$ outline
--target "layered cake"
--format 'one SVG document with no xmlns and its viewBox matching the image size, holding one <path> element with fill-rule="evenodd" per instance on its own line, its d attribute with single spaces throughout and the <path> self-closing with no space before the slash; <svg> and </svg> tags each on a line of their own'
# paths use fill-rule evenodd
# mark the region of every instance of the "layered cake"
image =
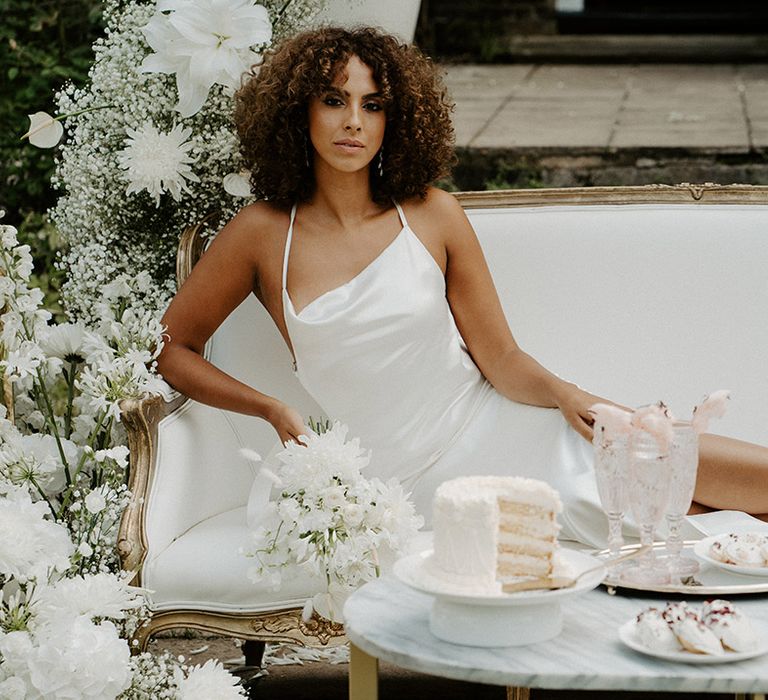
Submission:
<svg viewBox="0 0 768 700">
<path fill-rule="evenodd" d="M 463 587 L 480 591 L 501 591 L 501 584 L 529 577 L 546 577 L 552 574 L 559 527 L 556 516 L 563 509 L 558 493 L 544 482 L 520 477 L 462 477 L 445 482 L 438 487 L 433 502 L 434 551 L 430 564 L 431 574 Z"/>
</svg>

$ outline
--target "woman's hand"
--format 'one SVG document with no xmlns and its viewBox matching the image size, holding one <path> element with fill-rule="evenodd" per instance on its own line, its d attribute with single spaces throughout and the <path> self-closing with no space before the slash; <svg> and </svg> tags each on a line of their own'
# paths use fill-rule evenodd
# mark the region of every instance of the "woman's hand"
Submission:
<svg viewBox="0 0 768 700">
<path fill-rule="evenodd" d="M 271 408 L 265 417 L 277 432 L 280 440 L 283 445 L 287 442 L 292 441 L 301 444 L 298 439 L 299 435 L 306 434 L 308 429 L 304 424 L 302 417 L 296 410 L 284 403 L 277 401 L 272 409 Z"/>
<path fill-rule="evenodd" d="M 596 403 L 603 403 L 615 405 L 610 401 L 589 393 L 575 385 L 564 381 L 556 394 L 557 405 L 570 425 L 583 437 L 591 442 L 593 435 L 594 418 L 589 412 L 589 408 Z"/>
</svg>

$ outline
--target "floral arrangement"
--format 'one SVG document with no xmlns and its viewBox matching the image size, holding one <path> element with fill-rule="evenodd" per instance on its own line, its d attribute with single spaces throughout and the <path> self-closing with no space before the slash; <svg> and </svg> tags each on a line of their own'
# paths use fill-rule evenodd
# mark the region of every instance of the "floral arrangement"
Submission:
<svg viewBox="0 0 768 700">
<path fill-rule="evenodd" d="M 673 424 L 677 419 L 663 402 L 660 402 L 632 410 L 627 410 L 614 405 L 598 403 L 590 407 L 589 412 L 595 419 L 595 425 L 608 441 L 623 435 L 630 435 L 636 431 L 644 431 L 655 439 L 662 453 L 667 451 L 673 436 Z M 700 434 L 707 431 L 711 418 L 722 417 L 725 413 L 730 394 L 729 390 L 718 390 L 708 395 L 693 409 L 691 423 L 695 431 Z"/>
<path fill-rule="evenodd" d="M 131 497 L 125 485 L 128 453 L 119 419 L 119 400 L 159 390 L 161 382 L 153 367 L 162 346 L 162 328 L 151 312 L 140 307 L 143 293 L 152 285 L 148 275 L 120 276 L 103 288 L 101 300 L 94 306 L 95 323 L 90 329 L 81 323 L 49 325 L 50 313 L 41 308 L 42 292 L 29 286 L 32 263 L 29 247 L 18 244 L 14 227 L 0 226 L 0 374 L 6 377 L 6 406 L 0 405 L 0 697 L 14 700 L 76 698 L 148 700 L 160 697 L 194 700 L 242 697 L 235 679 L 219 665 L 185 669 L 169 656 L 130 655 L 129 641 L 147 613 L 144 591 L 127 585 L 132 574 L 120 571 L 115 547 L 120 515 Z"/>
<path fill-rule="evenodd" d="M 210 215 L 206 231 L 212 235 L 246 202 L 251 190 L 243 175 L 232 116 L 232 97 L 246 71 L 261 61 L 260 54 L 273 41 L 309 23 L 323 7 L 326 0 L 221 0 L 164 0 L 158 4 L 145 0 L 106 0 L 104 11 L 107 35 L 94 44 L 95 58 L 86 88 L 66 84 L 56 95 L 59 115 L 55 118 L 41 112 L 30 116 L 30 128 L 25 136 L 41 147 L 53 147 L 65 136 L 57 157 L 53 184 L 63 191 L 50 216 L 69 247 L 60 262 L 66 273 L 61 295 L 71 317 L 89 321 L 93 319 L 91 303 L 99 298 L 101 287 L 122 274 L 148 273 L 154 282 L 144 296 L 145 309 L 160 310 L 174 291 L 174 263 L 179 232 Z M 60 123 L 67 119 L 66 133 Z"/>
<path fill-rule="evenodd" d="M 371 457 L 360 447 L 359 439 L 347 440 L 348 427 L 337 422 L 331 426 L 310 421 L 308 434 L 300 437 L 301 444 L 289 441 L 276 457 L 279 464 L 275 471 L 263 466 L 261 472 L 270 478 L 279 490 L 279 499 L 270 502 L 263 524 L 253 531 L 251 545 L 242 551 L 257 561 L 248 574 L 253 582 L 266 581 L 274 587 L 280 586 L 284 569 L 292 563 L 326 579 L 326 591 L 316 595 L 305 605 L 304 616 L 308 617 L 313 610 L 331 620 L 340 621 L 343 601 L 352 590 L 379 575 L 382 567 L 405 549 L 423 523 L 396 478 L 385 483 L 377 478 L 367 479 L 361 474 Z M 243 450 L 244 455 L 257 462 L 262 458 L 251 450 Z"/>
<path fill-rule="evenodd" d="M 260 53 L 273 41 L 296 30 L 317 15 L 325 0 L 159 0 L 106 0 L 106 36 L 94 45 L 95 59 L 84 89 L 67 83 L 56 95 L 59 115 L 31 114 L 27 137 L 34 146 L 58 148 L 54 182 L 63 192 L 50 217 L 69 247 L 59 263 L 67 275 L 61 298 L 70 323 L 56 325 L 42 305 L 43 293 L 29 284 L 32 262 L 29 246 L 19 245 L 14 228 L 0 225 L 0 372 L 4 406 L 0 404 L 0 698 L 96 698 L 202 700 L 244 697 L 234 678 L 215 662 L 188 669 L 170 655 L 130 654 L 129 641 L 147 613 L 145 592 L 127 585 L 132 574 L 120 571 L 115 545 L 120 516 L 132 497 L 126 486 L 128 452 L 120 417 L 120 401 L 162 390 L 154 365 L 163 343 L 159 314 L 174 290 L 174 262 L 179 232 L 207 216 L 211 234 L 251 196 L 242 173 L 232 119 L 232 97 L 244 72 L 260 61 Z"/>
</svg>

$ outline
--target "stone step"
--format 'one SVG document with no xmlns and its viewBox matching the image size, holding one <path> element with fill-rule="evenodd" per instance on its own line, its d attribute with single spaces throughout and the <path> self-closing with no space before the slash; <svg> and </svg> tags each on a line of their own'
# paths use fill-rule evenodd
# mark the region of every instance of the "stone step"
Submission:
<svg viewBox="0 0 768 700">
<path fill-rule="evenodd" d="M 525 61 L 572 62 L 688 62 L 719 63 L 733 61 L 768 61 L 768 34 L 685 34 L 629 35 L 617 34 L 531 35 L 512 35 L 499 40 L 493 60 L 516 62 Z"/>
</svg>

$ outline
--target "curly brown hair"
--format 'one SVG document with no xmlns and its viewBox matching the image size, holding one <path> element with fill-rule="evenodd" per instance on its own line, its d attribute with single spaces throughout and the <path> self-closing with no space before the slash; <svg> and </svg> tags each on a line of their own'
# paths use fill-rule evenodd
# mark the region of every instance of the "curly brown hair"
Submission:
<svg viewBox="0 0 768 700">
<path fill-rule="evenodd" d="M 417 47 L 401 44 L 393 37 L 367 27 L 352 29 L 327 27 L 300 33 L 285 41 L 266 56 L 263 65 L 252 69 L 251 76 L 236 94 L 235 121 L 245 165 L 251 172 L 250 180 L 253 193 L 281 207 L 311 198 L 315 188 L 308 134 L 308 100 L 328 90 L 351 56 L 355 55 L 371 69 L 380 92 L 386 115 L 386 125 L 383 146 L 383 175 L 379 175 L 377 167 L 370 166 L 373 199 L 380 203 L 417 196 L 424 197 L 428 186 L 437 179 L 448 174 L 455 161 L 453 128 L 450 115 L 453 108 L 435 65 Z"/>
</svg>

